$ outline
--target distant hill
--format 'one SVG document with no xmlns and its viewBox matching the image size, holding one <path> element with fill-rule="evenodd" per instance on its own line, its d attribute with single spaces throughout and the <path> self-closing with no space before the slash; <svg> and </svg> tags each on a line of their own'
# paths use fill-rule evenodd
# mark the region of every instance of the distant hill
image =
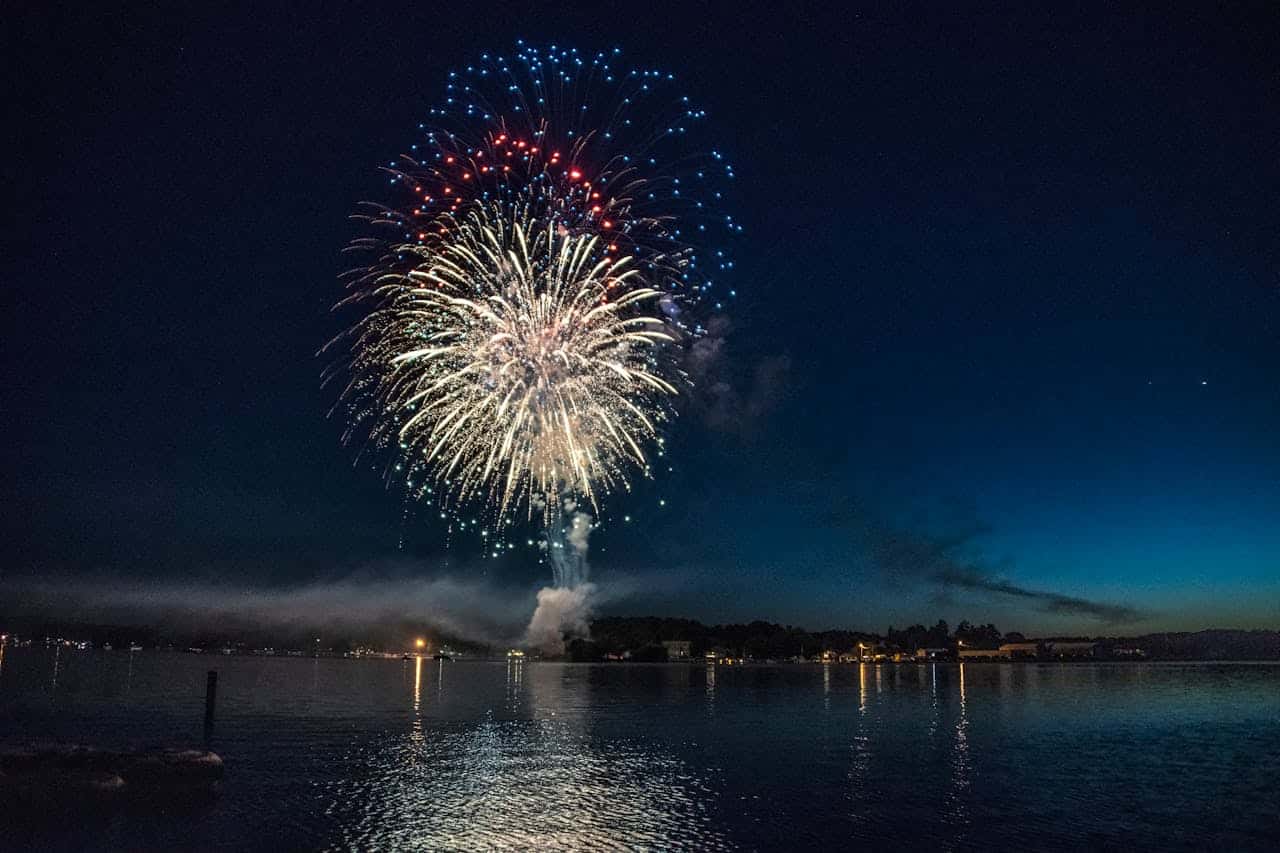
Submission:
<svg viewBox="0 0 1280 853">
<path fill-rule="evenodd" d="M 1262 630 L 1208 629 L 1203 631 L 1152 634 L 1131 638 L 1122 638 L 1123 642 L 1143 649 L 1149 659 L 1216 660 L 1280 660 L 1280 631 Z"/>
</svg>

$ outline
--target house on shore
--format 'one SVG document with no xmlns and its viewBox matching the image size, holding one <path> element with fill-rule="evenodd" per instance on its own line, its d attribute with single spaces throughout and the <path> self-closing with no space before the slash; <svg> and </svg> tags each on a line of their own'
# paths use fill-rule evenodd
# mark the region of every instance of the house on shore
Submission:
<svg viewBox="0 0 1280 853">
<path fill-rule="evenodd" d="M 691 645 L 691 641 L 683 640 L 669 640 L 661 642 L 667 653 L 667 659 L 670 661 L 686 661 L 690 659 Z"/>
<path fill-rule="evenodd" d="M 1000 645 L 1000 651 L 1004 652 L 1009 659 L 1035 659 L 1041 654 L 1041 643 L 1033 641 L 1026 642 L 1013 642 Z"/>
<path fill-rule="evenodd" d="M 1050 641 L 1045 643 L 1046 654 L 1055 658 L 1091 658 L 1097 655 L 1099 643 L 1088 641 Z"/>
<path fill-rule="evenodd" d="M 1010 658 L 1010 653 L 1000 648 L 974 648 L 964 647 L 959 649 L 958 656 L 961 661 L 972 660 L 1006 660 Z"/>
</svg>

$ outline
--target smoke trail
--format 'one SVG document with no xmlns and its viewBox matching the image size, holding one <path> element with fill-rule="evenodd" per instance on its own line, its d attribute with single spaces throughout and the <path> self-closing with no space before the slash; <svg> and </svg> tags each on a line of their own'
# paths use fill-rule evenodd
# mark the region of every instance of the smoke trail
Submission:
<svg viewBox="0 0 1280 853">
<path fill-rule="evenodd" d="M 526 644 L 549 655 L 564 654 L 566 637 L 588 637 L 594 585 L 588 582 L 589 566 L 587 559 L 590 534 L 593 528 L 593 517 L 579 510 L 575 501 L 567 499 L 563 503 L 564 521 L 557 517 L 547 527 L 543 547 L 553 570 L 553 586 L 541 589 L 537 595 L 537 605 L 526 632 Z"/>
<path fill-rule="evenodd" d="M 553 571 L 553 585 L 557 588 L 573 588 L 587 582 L 589 574 L 587 556 L 590 534 L 593 528 L 593 518 L 589 514 L 577 510 L 577 504 L 572 500 L 565 500 L 563 505 L 566 521 L 562 521 L 558 518 L 552 520 L 546 531 L 543 546 Z"/>
</svg>

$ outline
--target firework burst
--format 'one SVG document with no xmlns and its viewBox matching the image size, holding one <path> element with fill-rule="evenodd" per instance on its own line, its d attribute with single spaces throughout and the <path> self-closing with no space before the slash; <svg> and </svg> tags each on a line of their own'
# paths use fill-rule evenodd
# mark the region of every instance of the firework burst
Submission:
<svg viewBox="0 0 1280 853">
<path fill-rule="evenodd" d="M 704 331 L 697 317 L 733 294 L 716 292 L 716 277 L 733 267 L 724 248 L 708 244 L 741 230 L 731 217 L 717 213 L 722 183 L 734 175 L 717 150 L 702 154 L 688 144 L 689 130 L 706 115 L 666 92 L 673 78 L 651 70 L 617 70 L 616 54 L 582 58 L 574 51 L 520 47 L 512 57 L 492 56 L 449 76 L 444 104 L 431 110 L 420 141 L 385 169 L 404 203 L 372 206 L 358 217 L 379 233 L 354 240 L 352 250 L 373 253 L 376 261 L 351 273 L 342 307 L 359 313 L 353 326 L 325 349 L 341 354 L 328 376 L 346 378 L 340 402 L 350 423 L 344 438 L 386 458 L 386 476 L 451 519 L 462 507 L 480 507 L 486 529 L 541 514 L 549 525 L 565 506 L 584 501 L 599 512 L 602 495 L 630 488 L 633 477 L 652 474 L 649 459 L 688 379 L 678 365 L 684 346 Z"/>
</svg>

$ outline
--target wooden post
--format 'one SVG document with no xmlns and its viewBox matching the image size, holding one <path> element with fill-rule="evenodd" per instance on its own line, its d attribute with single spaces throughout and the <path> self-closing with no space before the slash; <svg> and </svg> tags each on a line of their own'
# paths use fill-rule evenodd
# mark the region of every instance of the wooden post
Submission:
<svg viewBox="0 0 1280 853">
<path fill-rule="evenodd" d="M 205 705 L 205 715 L 204 722 L 207 736 L 213 725 L 215 713 L 218 674 L 216 670 L 209 670 L 207 674 Z"/>
</svg>

